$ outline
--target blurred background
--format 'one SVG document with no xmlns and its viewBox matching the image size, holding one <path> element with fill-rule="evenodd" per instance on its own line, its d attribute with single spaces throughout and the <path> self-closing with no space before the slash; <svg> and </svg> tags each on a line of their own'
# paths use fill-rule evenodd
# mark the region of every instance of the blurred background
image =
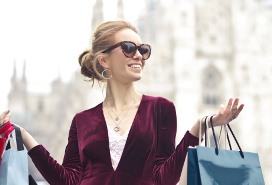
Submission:
<svg viewBox="0 0 272 185">
<path fill-rule="evenodd" d="M 218 112 L 220 104 L 226 105 L 229 98 L 239 97 L 245 107 L 240 116 L 231 124 L 243 150 L 258 153 L 259 155 L 266 184 L 272 184 L 272 134 L 272 23 L 272 0 L 266 0 L 154 0 L 84 0 L 76 1 L 68 0 L 48 1 L 26 0 L 0 0 L 0 95 L 0 108 L 1 112 L 8 108 L 11 110 L 12 121 L 26 128 L 38 142 L 44 145 L 55 159 L 61 164 L 67 142 L 71 120 L 76 113 L 94 106 L 102 101 L 105 96 L 102 88 L 96 84 L 92 89 L 90 83 L 86 82 L 80 73 L 77 57 L 89 46 L 93 32 L 98 24 L 107 20 L 125 19 L 131 22 L 138 28 L 143 42 L 152 45 L 152 55 L 148 61 L 141 81 L 137 82 L 138 91 L 147 95 L 162 96 L 174 102 L 176 106 L 178 121 L 177 144 L 181 140 L 185 132 L 190 129 L 199 117 L 208 114 Z M 30 161 L 30 173 L 43 185 L 43 178 Z"/>
</svg>

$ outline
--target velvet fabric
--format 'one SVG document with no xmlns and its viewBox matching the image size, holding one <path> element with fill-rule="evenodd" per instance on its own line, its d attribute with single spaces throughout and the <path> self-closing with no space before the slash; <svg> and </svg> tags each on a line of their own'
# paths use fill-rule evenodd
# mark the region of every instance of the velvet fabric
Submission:
<svg viewBox="0 0 272 185">
<path fill-rule="evenodd" d="M 116 170 L 113 169 L 110 156 L 107 126 L 105 120 L 102 109 L 102 103 L 93 108 L 84 111 L 75 115 L 73 119 L 69 133 L 68 143 L 62 165 L 58 164 L 50 155 L 48 151 L 40 144 L 29 151 L 29 155 L 38 169 L 46 180 L 52 185 L 150 185 L 176 185 L 179 180 L 186 155 L 188 150 L 188 146 L 194 146 L 198 144 L 198 139 L 192 135 L 187 131 L 180 143 L 175 147 L 175 139 L 177 127 L 176 113 L 174 104 L 168 100 L 160 97 L 154 97 L 143 95 L 143 96 L 129 133 L 122 156 Z"/>
</svg>

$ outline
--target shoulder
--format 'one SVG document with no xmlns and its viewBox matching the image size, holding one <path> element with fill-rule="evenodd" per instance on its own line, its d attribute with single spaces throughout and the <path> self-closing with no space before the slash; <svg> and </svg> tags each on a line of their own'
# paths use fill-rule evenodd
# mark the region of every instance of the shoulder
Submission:
<svg viewBox="0 0 272 185">
<path fill-rule="evenodd" d="M 101 103 L 97 105 L 96 106 L 91 108 L 78 113 L 74 116 L 74 119 L 83 118 L 89 117 L 95 115 L 97 115 L 101 112 L 102 108 L 102 103 Z"/>
<path fill-rule="evenodd" d="M 161 97 L 148 96 L 144 96 L 144 101 L 149 103 L 145 105 L 151 105 L 152 109 L 154 110 L 153 114 L 157 119 L 159 125 L 162 126 L 170 122 L 176 124 L 176 110 L 173 102 L 165 98 Z M 173 127 L 174 128 L 175 124 Z"/>
<path fill-rule="evenodd" d="M 158 97 L 146 95 L 142 95 L 144 96 L 144 101 L 148 102 L 149 103 L 166 104 L 165 105 L 169 104 L 173 104 L 173 102 L 163 97 Z"/>
<path fill-rule="evenodd" d="M 175 107 L 172 101 L 169 100 L 163 97 L 157 97 L 153 96 L 143 95 L 144 97 L 144 102 L 148 104 L 153 104 L 155 107 L 156 108 L 163 110 L 167 110 L 170 107 Z"/>
</svg>

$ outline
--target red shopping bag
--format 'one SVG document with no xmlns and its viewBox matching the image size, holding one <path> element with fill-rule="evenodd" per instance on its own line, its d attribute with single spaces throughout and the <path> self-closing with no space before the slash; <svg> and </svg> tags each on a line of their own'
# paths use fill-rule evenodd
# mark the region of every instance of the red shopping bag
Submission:
<svg viewBox="0 0 272 185">
<path fill-rule="evenodd" d="M 5 138 L 0 138 L 0 155 L 1 157 L 3 153 L 6 140 Z M 1 165 L 1 161 L 0 159 L 0 163 Z"/>
<path fill-rule="evenodd" d="M 0 136 L 0 166 L 1 164 L 2 158 L 4 149 L 6 144 L 6 141 L 9 135 L 14 129 L 14 127 L 10 125 L 12 124 L 9 122 L 5 124 L 0 130 L 0 135 L 4 134 L 4 137 L 1 138 Z"/>
</svg>

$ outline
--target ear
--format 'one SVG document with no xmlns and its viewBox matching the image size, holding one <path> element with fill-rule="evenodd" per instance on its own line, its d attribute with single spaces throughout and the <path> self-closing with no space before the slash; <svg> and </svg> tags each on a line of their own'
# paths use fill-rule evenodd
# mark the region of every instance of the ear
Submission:
<svg viewBox="0 0 272 185">
<path fill-rule="evenodd" d="M 103 55 L 99 55 L 97 58 L 97 59 L 99 63 L 104 69 L 108 69 L 109 68 L 109 64 L 107 63 L 109 63 L 105 56 Z"/>
</svg>

